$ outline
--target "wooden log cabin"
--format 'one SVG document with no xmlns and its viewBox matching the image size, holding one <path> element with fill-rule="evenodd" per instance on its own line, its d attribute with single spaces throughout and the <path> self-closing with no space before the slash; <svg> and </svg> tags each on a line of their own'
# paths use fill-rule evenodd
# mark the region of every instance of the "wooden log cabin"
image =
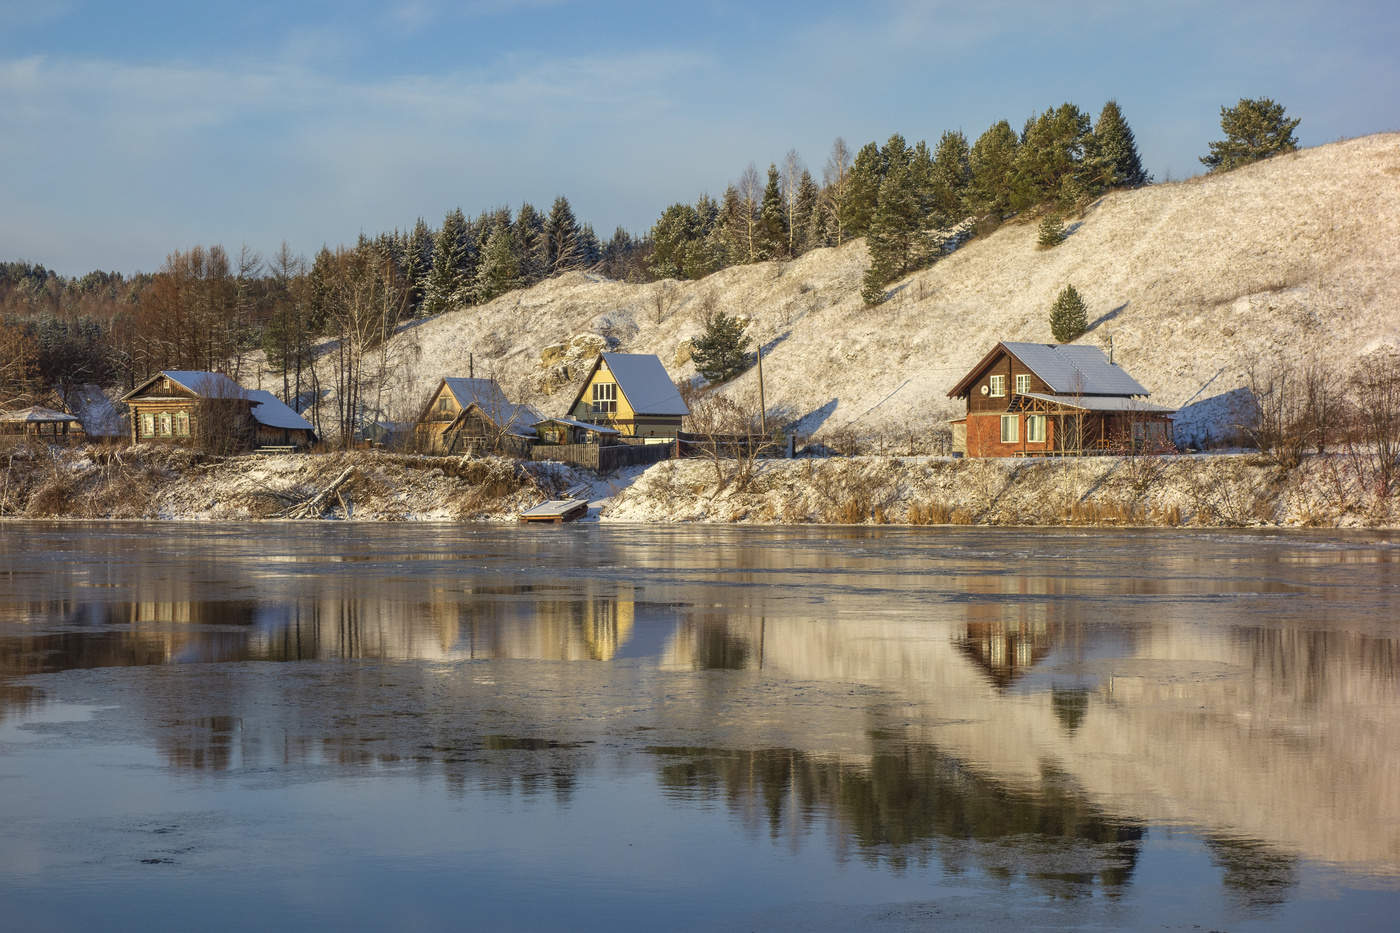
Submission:
<svg viewBox="0 0 1400 933">
<path fill-rule="evenodd" d="M 599 355 L 569 409 L 567 417 L 576 421 L 613 427 L 624 437 L 640 439 L 647 443 L 669 443 L 674 441 L 689 410 L 659 358 L 653 354 L 604 353 Z"/>
<path fill-rule="evenodd" d="M 496 381 L 488 378 L 444 377 L 431 394 L 414 424 L 414 445 L 416 449 L 431 452 L 459 453 L 469 449 L 499 451 L 526 457 L 537 436 L 534 425 L 544 419 L 531 405 L 511 403 Z"/>
<path fill-rule="evenodd" d="M 954 451 L 973 457 L 1080 455 L 1128 449 L 1166 449 L 1170 444 L 1173 409 L 1147 403 L 1148 390 L 1095 346 L 999 342 L 947 395 L 965 400 L 967 416 L 952 423 Z"/>
<path fill-rule="evenodd" d="M 200 421 L 218 418 L 218 432 L 232 438 L 234 450 L 257 447 L 303 448 L 316 442 L 314 426 L 268 391 L 244 388 L 224 374 L 199 371 L 162 371 L 137 386 L 123 397 L 130 410 L 131 438 L 134 443 L 172 443 L 198 446 L 215 426 Z"/>
</svg>

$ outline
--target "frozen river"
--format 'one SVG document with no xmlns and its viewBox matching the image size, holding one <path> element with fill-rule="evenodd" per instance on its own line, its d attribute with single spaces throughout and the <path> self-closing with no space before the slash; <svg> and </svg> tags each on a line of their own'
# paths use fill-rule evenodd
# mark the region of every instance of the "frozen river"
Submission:
<svg viewBox="0 0 1400 933">
<path fill-rule="evenodd" d="M 948 529 L 562 526 L 2 524 L 0 540 L 0 930 L 604 930 L 1393 929 L 1400 907 L 1400 538 L 1384 534 Z"/>
</svg>

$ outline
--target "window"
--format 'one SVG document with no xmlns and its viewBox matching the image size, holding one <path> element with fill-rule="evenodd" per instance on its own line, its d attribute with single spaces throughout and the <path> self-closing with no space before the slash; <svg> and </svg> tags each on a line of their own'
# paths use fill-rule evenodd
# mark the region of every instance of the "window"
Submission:
<svg viewBox="0 0 1400 933">
<path fill-rule="evenodd" d="M 1046 439 L 1046 415 L 1028 415 L 1026 422 L 1026 438 L 1029 443 L 1044 443 Z"/>
<path fill-rule="evenodd" d="M 1015 376 L 1015 393 L 1019 395 L 1029 394 L 1030 390 L 1030 376 L 1027 374 L 1019 374 Z"/>
<path fill-rule="evenodd" d="M 446 412 L 450 410 L 450 400 L 445 396 L 443 396 L 438 399 L 438 410 L 441 412 Z"/>
<path fill-rule="evenodd" d="M 1001 416 L 1001 443 L 1015 443 L 1019 441 L 1019 415 L 1012 414 Z"/>
<path fill-rule="evenodd" d="M 1006 377 L 1003 375 L 994 375 L 989 378 L 990 397 L 1004 397 L 1006 393 Z"/>
<path fill-rule="evenodd" d="M 181 412 L 176 415 L 175 424 L 177 435 L 187 437 L 190 433 L 190 420 L 188 412 Z"/>
<path fill-rule="evenodd" d="M 173 432 L 172 427 L 172 418 L 171 414 L 167 412 L 159 413 L 158 420 L 158 431 L 161 436 L 171 436 Z"/>
<path fill-rule="evenodd" d="M 150 437 L 155 435 L 155 419 L 153 414 L 145 414 L 141 416 L 142 428 L 141 433 L 143 437 Z"/>
<path fill-rule="evenodd" d="M 615 413 L 617 409 L 617 387 L 615 383 L 595 383 L 592 387 L 592 413 Z"/>
</svg>

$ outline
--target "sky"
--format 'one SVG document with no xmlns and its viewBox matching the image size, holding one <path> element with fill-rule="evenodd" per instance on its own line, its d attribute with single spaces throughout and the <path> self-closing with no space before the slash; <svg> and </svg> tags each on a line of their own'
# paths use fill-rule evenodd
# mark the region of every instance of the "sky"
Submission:
<svg viewBox="0 0 1400 933">
<path fill-rule="evenodd" d="M 929 0 L 590 2 L 563 0 L 206 0 L 0 0 L 0 259 L 37 262 L 68 276 L 94 270 L 155 271 L 172 250 L 217 243 L 272 254 L 284 240 L 300 254 L 425 220 L 435 229 L 455 206 L 469 213 L 527 202 L 546 209 L 562 193 L 605 240 L 618 225 L 643 234 L 668 204 L 720 193 L 752 161 L 762 170 L 796 148 L 817 179 L 836 136 L 856 147 L 897 134 L 934 143 L 945 130 L 962 130 L 971 141 L 1001 118 L 1019 129 L 1029 115 L 1069 101 L 1095 116 L 1109 98 L 1118 101 L 1157 180 L 1195 175 L 1219 129 L 1220 108 L 1244 98 L 1271 97 L 1302 121 L 1296 135 L 1304 147 L 1400 127 L 1400 5 L 1392 0 L 1209 0 L 1159 0 L 1151 5 L 1093 0 Z"/>
</svg>

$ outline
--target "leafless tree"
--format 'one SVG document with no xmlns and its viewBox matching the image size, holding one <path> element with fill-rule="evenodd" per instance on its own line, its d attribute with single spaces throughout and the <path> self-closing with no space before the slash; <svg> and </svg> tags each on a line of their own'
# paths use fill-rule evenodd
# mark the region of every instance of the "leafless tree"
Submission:
<svg viewBox="0 0 1400 933">
<path fill-rule="evenodd" d="M 837 247 L 844 242 L 845 232 L 842 227 L 840 206 L 844 204 L 849 188 L 849 182 L 853 156 L 843 137 L 837 137 L 833 143 L 831 151 L 823 169 L 823 186 L 822 196 L 832 239 Z"/>
<path fill-rule="evenodd" d="M 389 379 L 394 366 L 390 337 L 408 301 L 409 291 L 390 257 L 378 255 L 372 247 L 337 252 L 327 297 L 327 324 L 336 341 L 330 353 L 336 392 L 337 426 L 341 443 L 348 448 L 353 443 L 355 432 L 370 413 L 377 415 L 384 410 Z"/>
<path fill-rule="evenodd" d="M 211 454 L 226 456 L 251 447 L 256 431 L 246 390 L 230 379 L 222 376 L 206 378 L 193 388 L 201 395 L 193 411 L 192 439 L 199 448 Z"/>
<path fill-rule="evenodd" d="M 731 221 L 737 226 L 731 233 L 731 238 L 745 254 L 741 262 L 752 263 L 762 259 L 761 212 L 764 185 L 754 164 L 750 162 L 741 175 L 736 186 L 739 204 L 739 216 Z"/>
<path fill-rule="evenodd" d="M 741 492 L 750 489 L 759 459 L 776 455 L 781 450 L 780 434 L 766 435 L 762 427 L 764 417 L 758 406 L 729 394 L 692 389 L 682 393 L 691 412 L 686 421 L 689 448 L 692 454 L 709 462 L 713 469 L 718 490 L 732 486 Z"/>
<path fill-rule="evenodd" d="M 799 225 L 798 221 L 799 193 L 803 174 L 807 171 L 806 166 L 796 149 L 789 149 L 784 158 L 782 166 L 780 180 L 785 218 L 788 234 L 787 254 L 790 258 L 796 255 L 796 245 Z"/>
<path fill-rule="evenodd" d="M 1352 412 L 1352 429 L 1345 450 L 1363 484 L 1371 489 L 1378 499 L 1384 499 L 1395 493 L 1400 482 L 1400 361 L 1392 356 L 1365 359 L 1349 384 Z"/>
</svg>

